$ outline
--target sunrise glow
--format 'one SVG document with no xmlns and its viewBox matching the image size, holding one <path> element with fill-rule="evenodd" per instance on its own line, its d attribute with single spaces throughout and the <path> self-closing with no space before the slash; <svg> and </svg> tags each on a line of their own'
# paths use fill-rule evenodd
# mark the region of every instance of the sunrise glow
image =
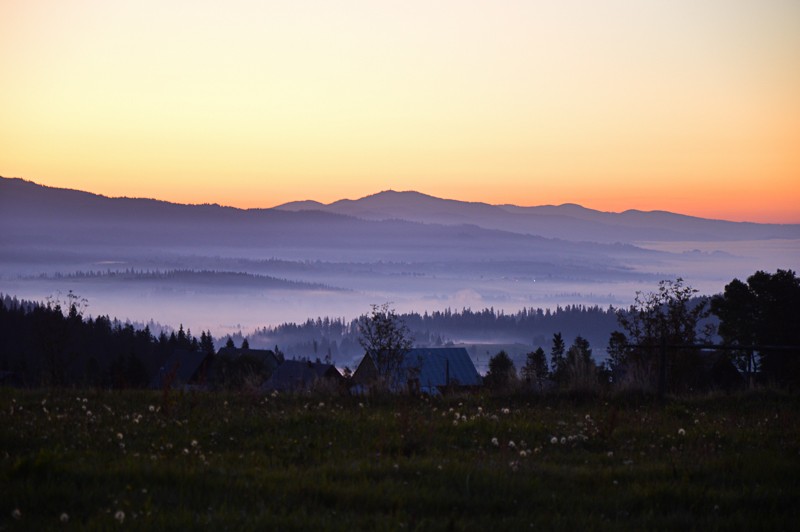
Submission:
<svg viewBox="0 0 800 532">
<path fill-rule="evenodd" d="M 483 2 L 468 0 L 381 2 L 301 0 L 286 2 L 228 1 L 5 0 L 0 8 L 0 175 L 115 196 L 139 196 L 191 203 L 211 202 L 244 207 L 268 207 L 292 200 L 356 198 L 386 189 L 416 190 L 444 198 L 524 205 L 575 203 L 602 210 L 658 209 L 729 220 L 800 223 L 800 3 L 791 0 L 619 1 L 602 2 L 585 0 Z"/>
</svg>

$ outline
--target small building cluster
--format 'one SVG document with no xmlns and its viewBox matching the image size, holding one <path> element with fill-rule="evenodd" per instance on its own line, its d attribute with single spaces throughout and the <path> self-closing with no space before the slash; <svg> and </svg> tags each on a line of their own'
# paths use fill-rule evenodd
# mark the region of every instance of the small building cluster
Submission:
<svg viewBox="0 0 800 532">
<path fill-rule="evenodd" d="M 389 380 L 379 378 L 373 355 L 366 353 L 351 378 L 347 379 L 334 365 L 319 361 L 297 360 L 284 360 L 271 350 L 225 347 L 214 354 L 177 350 L 159 369 L 149 385 L 155 389 L 171 388 L 190 389 L 256 389 L 266 392 L 305 392 L 319 390 L 357 394 L 373 393 L 379 389 L 395 393 L 416 393 L 437 395 L 447 390 L 472 389 L 482 386 L 482 379 L 465 348 L 414 348 L 404 354 L 398 370 Z"/>
</svg>

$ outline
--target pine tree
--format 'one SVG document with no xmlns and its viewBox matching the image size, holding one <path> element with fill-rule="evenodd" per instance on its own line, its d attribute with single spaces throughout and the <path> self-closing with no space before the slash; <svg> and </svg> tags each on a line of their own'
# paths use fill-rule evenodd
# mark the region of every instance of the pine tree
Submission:
<svg viewBox="0 0 800 532">
<path fill-rule="evenodd" d="M 565 354 L 565 343 L 560 332 L 553 335 L 553 344 L 551 350 L 551 373 L 555 381 L 559 383 L 564 382 L 566 365 Z"/>
</svg>

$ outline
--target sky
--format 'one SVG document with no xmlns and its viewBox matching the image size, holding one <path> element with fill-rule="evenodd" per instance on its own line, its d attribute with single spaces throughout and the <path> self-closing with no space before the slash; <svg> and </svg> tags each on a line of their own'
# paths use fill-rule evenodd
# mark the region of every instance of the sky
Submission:
<svg viewBox="0 0 800 532">
<path fill-rule="evenodd" d="M 1 0 L 0 11 L 0 175 L 113 196 L 151 197 L 185 203 L 215 203 L 250 208 L 306 199 L 329 202 L 388 190 L 413 190 L 453 199 L 524 205 L 575 203 L 601 210 L 658 209 L 720 219 L 800 223 L 800 3 L 796 0 L 499 0 L 494 2 L 469 0 L 291 0 L 191 0 Z"/>
</svg>

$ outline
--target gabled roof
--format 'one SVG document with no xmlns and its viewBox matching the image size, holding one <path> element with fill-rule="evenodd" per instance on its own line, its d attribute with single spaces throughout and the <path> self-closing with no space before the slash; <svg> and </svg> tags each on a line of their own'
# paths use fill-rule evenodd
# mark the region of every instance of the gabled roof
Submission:
<svg viewBox="0 0 800 532">
<path fill-rule="evenodd" d="M 393 380 L 391 387 L 394 391 L 404 390 L 410 382 L 415 380 L 419 387 L 419 391 L 432 394 L 438 393 L 440 388 L 448 386 L 478 386 L 482 385 L 482 380 L 465 348 L 416 348 L 406 352 L 400 365 L 400 370 Z M 374 363 L 370 354 L 366 354 L 353 377 L 355 384 L 368 385 L 369 381 L 377 377 Z"/>
<path fill-rule="evenodd" d="M 327 378 L 342 379 L 341 375 L 334 365 L 307 361 L 286 360 L 277 367 L 270 377 L 264 384 L 262 389 L 267 390 L 277 390 L 281 391 L 300 390 L 308 389 L 316 380 Z"/>
<path fill-rule="evenodd" d="M 175 377 L 172 386 L 178 386 L 192 383 L 200 376 L 201 370 L 209 357 L 205 354 L 201 352 L 196 352 L 180 349 L 176 349 L 170 357 L 161 366 L 151 382 L 151 388 L 159 389 L 165 385 L 167 377 L 174 371 Z"/>
<path fill-rule="evenodd" d="M 223 347 L 218 350 L 217 355 L 233 358 L 237 358 L 243 356 L 249 356 L 257 359 L 263 362 L 266 368 L 271 371 L 275 369 L 280 363 L 275 354 L 272 350 L 234 348 L 227 347 Z"/>
<path fill-rule="evenodd" d="M 429 393 L 434 393 L 437 388 L 451 385 L 462 386 L 478 386 L 482 385 L 482 380 L 465 348 L 415 348 L 406 353 L 401 367 L 405 372 L 407 377 L 413 374 L 419 379 L 420 390 Z"/>
</svg>

